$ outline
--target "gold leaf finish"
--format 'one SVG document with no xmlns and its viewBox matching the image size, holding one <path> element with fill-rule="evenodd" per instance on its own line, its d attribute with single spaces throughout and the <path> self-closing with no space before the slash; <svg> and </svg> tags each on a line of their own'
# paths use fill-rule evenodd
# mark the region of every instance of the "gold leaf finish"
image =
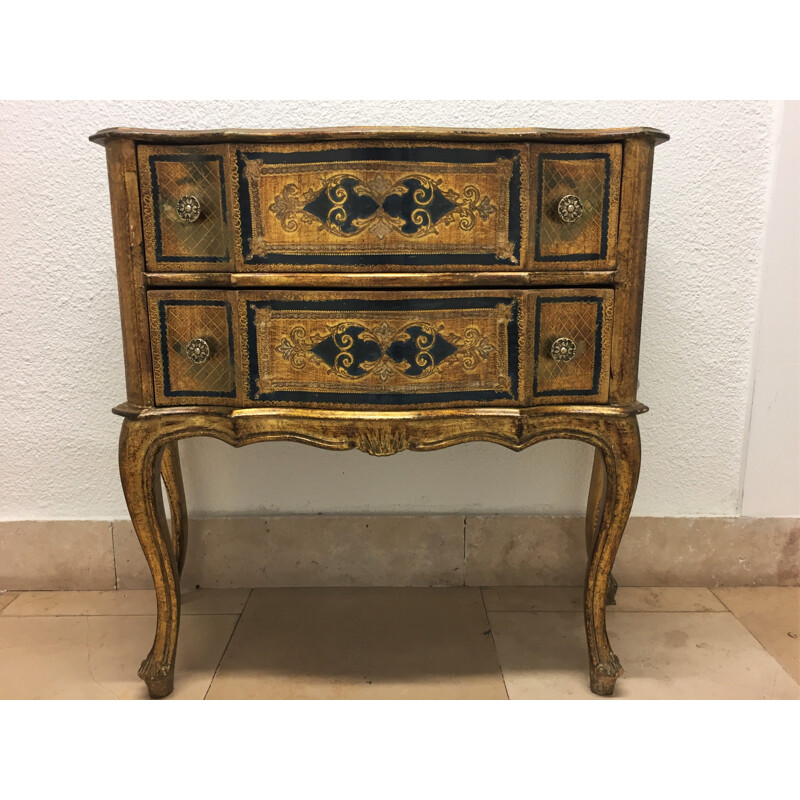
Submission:
<svg viewBox="0 0 800 800">
<path fill-rule="evenodd" d="M 461 292 L 415 293 L 271 293 L 243 292 L 239 294 L 241 324 L 250 332 L 244 337 L 256 345 L 245 350 L 244 378 L 250 403 L 280 405 L 376 407 L 376 396 L 396 396 L 393 406 L 441 405 L 443 395 L 449 403 L 463 405 L 476 402 L 470 396 L 480 396 L 485 404 L 517 405 L 530 380 L 530 357 L 524 352 L 528 323 L 526 295 L 519 292 Z M 428 307 L 414 308 L 415 302 L 424 300 Z"/>
<path fill-rule="evenodd" d="M 405 428 L 401 427 L 395 427 L 391 429 L 377 425 L 365 425 L 358 428 L 355 438 L 355 445 L 359 450 L 374 456 L 388 456 L 399 452 L 409 447 L 409 440 Z"/>
<path fill-rule="evenodd" d="M 155 146 L 138 148 L 139 173 L 142 181 L 141 205 L 145 237 L 147 265 L 150 270 L 196 270 L 205 268 L 224 269 L 231 263 L 233 254 L 229 229 L 229 203 L 223 151 L 219 148 L 204 148 L 199 151 L 177 151 L 173 149 Z"/>
<path fill-rule="evenodd" d="M 128 400 L 114 411 L 124 417 L 119 444 L 120 475 L 126 502 L 156 588 L 157 616 L 153 646 L 138 671 L 154 698 L 168 695 L 174 684 L 180 613 L 180 575 L 188 547 L 187 512 L 177 442 L 185 438 L 209 435 L 237 448 L 254 442 L 287 441 L 381 456 L 485 440 L 518 452 L 542 440 L 578 440 L 596 449 L 585 524 L 587 555 L 584 611 L 591 691 L 609 696 L 623 670 L 608 641 L 605 612 L 617 588 L 611 571 L 635 494 L 641 460 L 637 415 L 647 410 L 635 399 L 653 149 L 667 135 L 650 128 L 585 131 L 533 129 L 483 131 L 405 128 L 304 131 L 162 132 L 115 128 L 92 137 L 106 146 Z M 164 507 L 161 479 L 167 490 L 171 525 Z"/>
<path fill-rule="evenodd" d="M 259 150 L 244 150 L 234 159 L 236 172 L 246 184 L 246 209 L 237 207 L 237 228 L 241 228 L 241 212 L 246 211 L 252 224 L 249 239 L 242 229 L 243 261 L 250 269 L 260 256 L 278 264 L 283 256 L 297 257 L 290 263 L 295 271 L 320 271 L 313 258 L 324 260 L 329 256 L 378 256 L 403 263 L 403 256 L 489 256 L 488 266 L 496 269 L 499 262 L 519 267 L 527 246 L 527 196 L 521 187 L 527 184 L 527 148 L 496 149 L 472 145 L 454 145 L 448 148 L 421 147 L 419 152 L 430 153 L 429 160 L 380 158 L 381 149 L 392 153 L 396 145 L 375 142 L 367 150 L 337 145 L 276 146 L 259 158 Z M 446 163 L 458 151 L 466 154 L 464 163 Z M 278 163 L 280 154 L 299 163 Z M 442 263 L 442 269 L 457 268 L 457 261 L 452 264 Z M 517 225 L 516 245 L 509 233 Z M 337 158 L 328 158 L 330 152 L 344 154 Z M 370 158 L 357 157 L 362 152 L 370 152 Z M 482 163 L 479 155 L 485 149 L 487 155 Z M 447 153 L 440 162 L 437 152 Z M 311 261 L 296 260 L 306 255 Z M 332 264 L 331 272 L 341 268 Z M 358 258 L 351 266 L 358 268 Z"/>
</svg>

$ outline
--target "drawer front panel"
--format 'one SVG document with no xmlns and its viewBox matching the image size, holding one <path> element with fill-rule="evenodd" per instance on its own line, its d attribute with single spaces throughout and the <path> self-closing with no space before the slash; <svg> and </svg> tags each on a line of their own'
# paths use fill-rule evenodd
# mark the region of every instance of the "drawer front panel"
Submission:
<svg viewBox="0 0 800 800">
<path fill-rule="evenodd" d="M 426 292 L 152 291 L 148 293 L 156 401 L 158 405 L 203 405 L 395 408 L 498 405 L 505 406 L 607 402 L 613 313 L 613 289 L 555 289 L 551 290 Z"/>
<path fill-rule="evenodd" d="M 138 153 L 147 266 L 154 271 L 212 270 L 229 269 L 232 262 L 229 240 L 229 208 L 225 158 L 226 148 L 169 148 L 140 146 Z"/>
<path fill-rule="evenodd" d="M 608 396 L 610 345 L 613 323 L 613 290 L 558 290 L 536 293 L 533 299 L 533 403 L 538 404 L 570 402 L 591 403 L 607 402 Z"/>
<path fill-rule="evenodd" d="M 527 385 L 527 371 L 521 357 L 527 318 L 521 293 L 475 292 L 443 293 L 248 293 L 242 293 L 240 303 L 247 330 L 246 395 L 250 403 L 360 407 L 375 406 L 520 405 L 520 388 Z"/>
<path fill-rule="evenodd" d="M 532 231 L 534 260 L 551 268 L 608 269 L 616 265 L 616 253 L 622 150 L 621 144 L 601 146 L 582 146 L 534 145 L 532 151 L 532 164 L 536 201 L 535 223 Z"/>
<path fill-rule="evenodd" d="M 347 271 L 401 267 L 421 270 L 518 269 L 524 261 L 527 239 L 527 148 L 510 146 L 408 144 L 337 144 L 235 148 L 232 167 L 237 173 L 241 239 L 241 259 L 245 269 L 274 269 L 280 271 Z"/>
<path fill-rule="evenodd" d="M 236 364 L 238 360 L 237 338 L 235 327 L 235 298 L 231 293 L 211 292 L 169 292 L 153 291 L 148 294 L 156 401 L 160 405 L 192 405 L 197 404 L 232 405 L 237 403 Z"/>
</svg>

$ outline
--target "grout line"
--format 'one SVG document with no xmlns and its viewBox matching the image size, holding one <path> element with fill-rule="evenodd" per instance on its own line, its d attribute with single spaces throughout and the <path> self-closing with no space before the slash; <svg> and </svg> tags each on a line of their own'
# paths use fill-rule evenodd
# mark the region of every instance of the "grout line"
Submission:
<svg viewBox="0 0 800 800">
<path fill-rule="evenodd" d="M 467 524 L 467 515 L 464 515 L 463 522 L 463 548 L 462 563 L 463 567 L 462 584 L 463 586 L 467 586 L 466 576 L 467 560 L 466 554 Z"/>
<path fill-rule="evenodd" d="M 96 614 L 84 613 L 62 614 L 48 614 L 44 613 L 34 614 L 5 614 L 5 608 L 0 616 L 6 616 L 19 619 L 28 618 L 34 619 L 51 618 L 71 618 L 76 617 L 97 618 L 104 617 L 108 618 L 133 617 L 157 617 L 157 612 L 137 613 L 104 613 Z M 210 616 L 239 616 L 240 612 L 228 611 L 189 613 L 181 611 L 181 617 Z"/>
<path fill-rule="evenodd" d="M 607 619 L 610 615 L 623 614 L 656 613 L 701 614 L 717 614 L 732 613 L 727 608 L 723 610 L 712 609 L 622 609 L 611 611 L 607 610 Z M 486 613 L 526 613 L 530 614 L 553 613 L 583 613 L 583 608 L 574 608 L 542 609 L 538 608 L 524 609 L 498 609 L 496 608 Z"/>
<path fill-rule="evenodd" d="M 207 698 L 209 692 L 218 673 L 223 660 L 226 655 L 239 624 L 252 595 L 253 588 L 251 588 L 239 614 L 228 641 L 221 655 L 205 693 L 204 692 L 203 701 Z"/>
<path fill-rule="evenodd" d="M 17 600 L 20 595 L 21 594 L 17 594 L 16 596 L 9 601 L 9 603 L 4 606 L 0 611 L 0 615 L 4 615 L 8 608 Z"/>
<path fill-rule="evenodd" d="M 479 587 L 483 607 L 486 620 L 489 627 L 488 629 L 501 675 L 506 695 L 506 698 L 510 700 L 508 689 L 500 657 L 498 651 L 487 609 L 483 592 L 483 587 Z"/>
<path fill-rule="evenodd" d="M 736 616 L 732 610 L 727 605 L 723 599 L 716 593 L 712 587 L 705 587 L 710 591 L 715 598 L 725 607 L 728 612 L 733 614 Z"/>
<path fill-rule="evenodd" d="M 116 558 L 116 549 L 114 531 L 114 524 L 113 519 L 110 523 L 111 536 L 112 552 L 112 557 L 114 573 L 114 590 L 119 590 L 119 584 L 117 567 Z"/>
</svg>

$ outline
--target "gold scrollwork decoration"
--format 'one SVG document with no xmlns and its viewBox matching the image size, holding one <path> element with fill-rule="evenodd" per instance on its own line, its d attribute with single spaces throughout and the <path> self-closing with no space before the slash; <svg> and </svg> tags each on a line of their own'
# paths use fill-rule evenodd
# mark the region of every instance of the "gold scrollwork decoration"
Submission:
<svg viewBox="0 0 800 800">
<path fill-rule="evenodd" d="M 396 376 L 414 379 L 424 379 L 434 374 L 441 374 L 444 365 L 459 363 L 465 372 L 473 371 L 481 360 L 487 360 L 495 349 L 487 337 L 475 326 L 467 327 L 462 334 L 444 331 L 444 324 L 436 326 L 420 321 L 411 321 L 395 328 L 384 321 L 370 328 L 356 319 L 326 326 L 325 330 L 309 335 L 304 326 L 294 326 L 275 349 L 295 370 L 303 370 L 309 362 L 318 366 L 327 365 L 329 373 L 345 380 L 358 380 L 374 374 L 383 384 Z"/>
<path fill-rule="evenodd" d="M 302 192 L 296 183 L 287 184 L 269 207 L 285 231 L 295 233 L 302 223 L 308 225 L 317 224 L 321 230 L 338 237 L 354 237 L 366 232 L 380 240 L 394 232 L 406 238 L 421 238 L 439 233 L 438 223 L 448 226 L 455 224 L 463 231 L 471 231 L 479 219 L 485 222 L 498 210 L 488 196 L 482 194 L 478 187 L 468 184 L 459 192 L 452 188 L 442 189 L 442 178 L 435 179 L 421 173 L 411 173 L 393 182 L 379 173 L 367 179 L 349 172 L 323 177 L 320 185 Z"/>
<path fill-rule="evenodd" d="M 480 360 L 486 360 L 493 351 L 494 348 L 489 341 L 488 337 L 483 335 L 479 329 L 475 327 L 468 327 L 458 342 L 458 356 L 465 371 L 473 371 L 478 365 Z"/>
<path fill-rule="evenodd" d="M 311 344 L 307 339 L 307 333 L 304 327 L 300 326 L 296 326 L 290 332 L 288 338 L 284 337 L 279 346 L 275 349 L 282 355 L 285 360 L 289 361 L 294 368 L 298 369 L 302 369 L 305 365 Z"/>
</svg>

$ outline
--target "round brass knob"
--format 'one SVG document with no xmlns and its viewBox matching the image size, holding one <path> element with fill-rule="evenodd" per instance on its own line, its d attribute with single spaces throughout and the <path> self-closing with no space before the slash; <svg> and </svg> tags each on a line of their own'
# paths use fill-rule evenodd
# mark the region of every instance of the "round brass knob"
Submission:
<svg viewBox="0 0 800 800">
<path fill-rule="evenodd" d="M 562 337 L 554 341 L 550 351 L 553 359 L 559 362 L 567 362 L 574 358 L 576 349 L 576 345 L 574 341 L 566 337 Z"/>
<path fill-rule="evenodd" d="M 557 211 L 558 215 L 563 222 L 570 223 L 578 219 L 583 214 L 583 207 L 582 203 L 578 197 L 574 195 L 567 195 L 562 197 L 558 204 Z"/>
<path fill-rule="evenodd" d="M 192 361 L 198 364 L 205 363 L 210 356 L 210 348 L 207 342 L 201 338 L 196 338 L 188 342 L 185 349 L 186 356 Z"/>
<path fill-rule="evenodd" d="M 178 199 L 176 210 L 179 217 L 186 222 L 194 222 L 200 217 L 200 204 L 198 199 L 192 195 L 185 195 Z"/>
</svg>

